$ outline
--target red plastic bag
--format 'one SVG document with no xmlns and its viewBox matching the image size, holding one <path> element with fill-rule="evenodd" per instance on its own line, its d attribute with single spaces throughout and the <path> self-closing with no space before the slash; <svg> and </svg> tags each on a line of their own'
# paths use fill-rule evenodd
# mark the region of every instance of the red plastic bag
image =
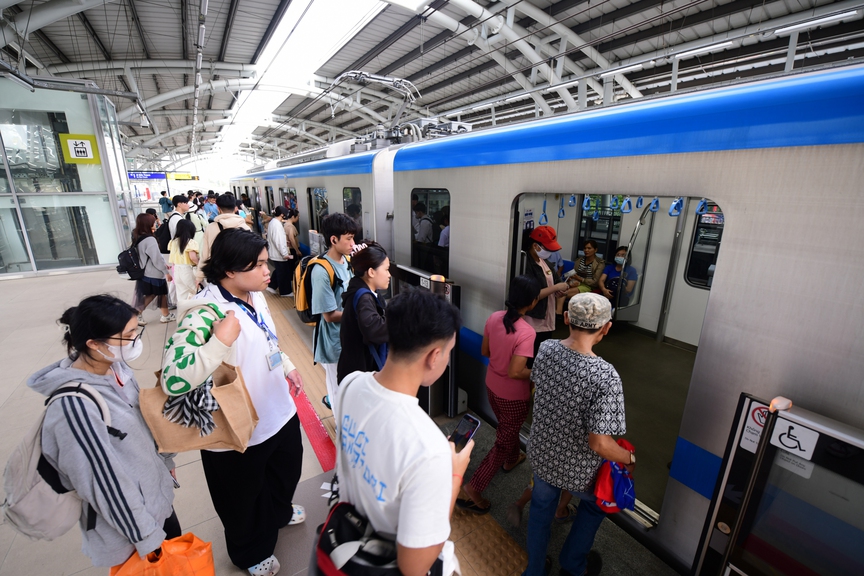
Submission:
<svg viewBox="0 0 864 576">
<path fill-rule="evenodd" d="M 142 558 L 135 552 L 124 564 L 111 568 L 109 576 L 215 576 L 215 570 L 211 547 L 211 543 L 202 541 L 192 533 L 187 533 L 176 538 L 164 541 L 162 545 L 161 554 L 157 557 L 155 553 L 151 553 Z"/>
</svg>

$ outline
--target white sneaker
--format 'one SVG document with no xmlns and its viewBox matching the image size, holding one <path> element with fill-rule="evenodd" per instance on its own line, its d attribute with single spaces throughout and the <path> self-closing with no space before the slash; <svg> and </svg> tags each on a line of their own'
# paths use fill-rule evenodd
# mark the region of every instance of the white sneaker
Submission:
<svg viewBox="0 0 864 576">
<path fill-rule="evenodd" d="M 248 571 L 251 576 L 273 576 L 278 573 L 281 567 L 275 555 L 271 555 L 269 558 L 249 568 Z"/>
<path fill-rule="evenodd" d="M 139 326 L 143 326 L 147 324 L 147 321 L 144 320 L 142 315 L 140 313 L 138 316 L 138 322 Z"/>
<path fill-rule="evenodd" d="M 296 505 L 292 505 L 293 509 L 293 514 L 291 519 L 288 523 L 288 525 L 296 525 L 305 522 L 306 518 L 306 513 L 304 507 L 294 504 Z"/>
<path fill-rule="evenodd" d="M 278 291 L 268 286 L 266 289 L 266 291 L 270 293 L 278 296 L 279 295 Z"/>
<path fill-rule="evenodd" d="M 175 314 L 170 312 L 168 316 L 160 316 L 160 322 L 163 323 L 169 323 L 176 320 Z"/>
<path fill-rule="evenodd" d="M 291 293 L 283 295 L 280 296 L 283 298 L 292 298 L 294 297 L 294 293 L 292 291 Z"/>
</svg>

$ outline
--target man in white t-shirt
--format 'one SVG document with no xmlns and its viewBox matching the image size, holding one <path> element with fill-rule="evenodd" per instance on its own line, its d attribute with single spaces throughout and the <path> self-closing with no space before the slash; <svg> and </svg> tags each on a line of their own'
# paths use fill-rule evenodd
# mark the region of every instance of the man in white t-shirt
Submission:
<svg viewBox="0 0 864 576">
<path fill-rule="evenodd" d="M 341 382 L 337 407 L 341 452 L 337 462 L 341 501 L 351 502 L 367 518 L 378 533 L 396 538 L 398 567 L 404 576 L 424 576 L 440 556 L 445 576 L 459 569 L 452 542 L 448 542 L 451 514 L 473 447 L 471 440 L 459 454 L 418 403 L 417 394 L 421 386 L 429 386 L 440 377 L 447 365 L 461 321 L 458 309 L 440 297 L 424 290 L 397 295 L 387 306 L 387 325 L 390 344 L 385 367 L 378 373 L 353 372 Z"/>
</svg>

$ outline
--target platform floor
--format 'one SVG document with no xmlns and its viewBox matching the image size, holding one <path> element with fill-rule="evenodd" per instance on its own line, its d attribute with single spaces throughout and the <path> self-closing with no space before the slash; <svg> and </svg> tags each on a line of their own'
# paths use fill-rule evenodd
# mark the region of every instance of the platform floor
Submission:
<svg viewBox="0 0 864 576">
<path fill-rule="evenodd" d="M 56 321 L 65 309 L 90 294 L 109 293 L 129 301 L 133 284 L 111 271 L 102 271 L 0 281 L 0 366 L 4 367 L 0 383 L 0 463 L 4 463 L 13 449 L 41 412 L 43 399 L 25 386 L 28 375 L 65 355 Z M 524 568 L 527 559 L 524 551 L 527 510 L 520 527 L 511 527 L 504 517 L 507 505 L 517 499 L 528 482 L 531 470 L 526 463 L 507 475 L 499 474 L 485 494 L 494 504 L 490 515 L 478 516 L 457 510 L 453 517 L 451 538 L 455 543 L 464 576 L 518 576 Z M 108 569 L 92 567 L 80 550 L 80 533 L 75 529 L 54 542 L 30 541 L 7 526 L 0 526 L 0 576 L 38 575 L 42 576 L 105 575 Z M 281 573 L 290 576 L 306 573 L 315 527 L 323 522 L 328 507 L 322 486 L 332 478 L 332 471 L 325 471 L 309 440 L 318 430 L 303 431 L 304 447 L 303 471 L 295 502 L 307 507 L 307 523 L 283 529 L 275 552 L 283 566 Z M 247 573 L 231 565 L 226 553 L 221 524 L 210 501 L 198 453 L 184 453 L 177 457 L 179 488 L 174 505 L 183 528 L 212 543 L 217 575 L 239 575 Z M 298 321 L 290 299 L 267 296 L 283 346 L 303 375 L 307 397 L 330 438 L 334 431 L 332 414 L 319 402 L 325 393 L 323 369 L 311 364 L 311 329 Z M 676 573 L 609 521 L 602 524 L 595 546 L 604 557 L 604 575 L 672 575 Z M 158 312 L 149 309 L 144 315 L 149 322 L 145 333 L 145 354 L 133 364 L 141 387 L 155 385 L 154 371 L 159 367 L 162 348 L 176 325 L 158 323 Z M 494 429 L 485 425 L 477 436 L 476 456 L 469 471 L 469 476 L 494 441 Z M 570 525 L 554 525 L 550 553 L 553 560 L 553 574 L 558 574 L 557 555 Z M 444 432 L 455 426 L 455 420 L 442 419 L 437 422 Z"/>
</svg>

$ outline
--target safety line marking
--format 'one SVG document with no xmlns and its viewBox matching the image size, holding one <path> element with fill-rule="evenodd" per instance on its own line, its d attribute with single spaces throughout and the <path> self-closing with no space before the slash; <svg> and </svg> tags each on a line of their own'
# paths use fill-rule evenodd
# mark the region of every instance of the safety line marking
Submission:
<svg viewBox="0 0 864 576">
<path fill-rule="evenodd" d="M 294 399 L 301 424 L 324 472 L 329 472 L 335 468 L 336 456 L 336 447 L 304 391 L 301 391 Z"/>
</svg>

